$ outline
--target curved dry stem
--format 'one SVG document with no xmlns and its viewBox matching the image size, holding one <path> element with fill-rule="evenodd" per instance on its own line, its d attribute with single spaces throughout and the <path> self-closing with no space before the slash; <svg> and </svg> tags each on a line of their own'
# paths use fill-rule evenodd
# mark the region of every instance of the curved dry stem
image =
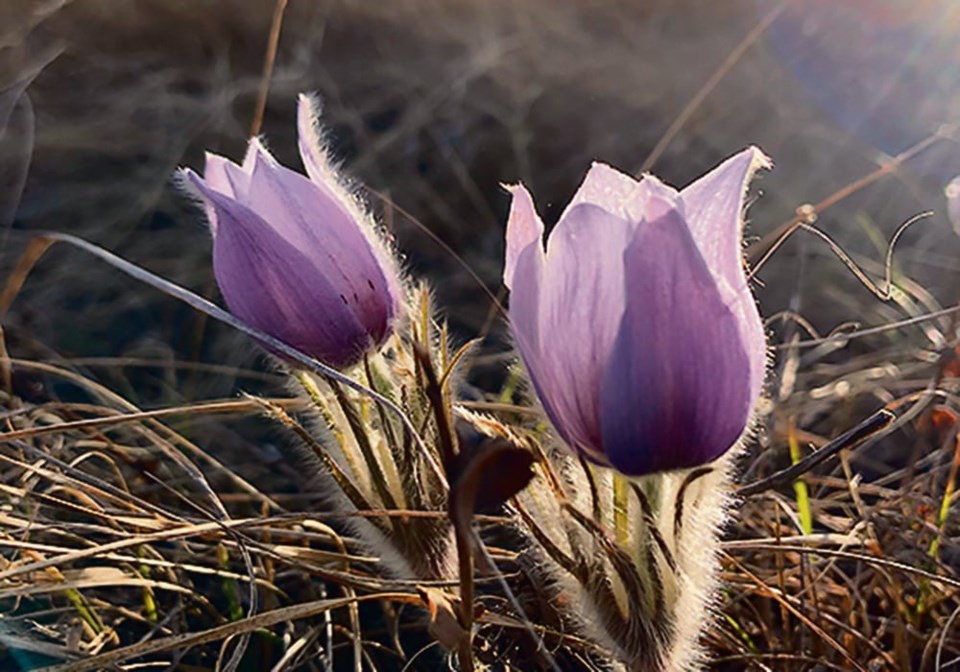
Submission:
<svg viewBox="0 0 960 672">
<path fill-rule="evenodd" d="M 897 155 L 867 175 L 828 196 L 814 205 L 806 204 L 798 208 L 795 216 L 778 227 L 759 241 L 749 246 L 746 251 L 747 258 L 753 258 L 763 250 L 763 254 L 750 271 L 747 280 L 752 280 L 759 271 L 783 244 L 788 239 L 805 223 L 812 224 L 825 210 L 867 187 L 886 175 L 892 173 L 901 165 L 926 150 L 942 139 L 949 138 L 957 129 L 957 125 L 944 125 L 933 134 Z"/>
</svg>

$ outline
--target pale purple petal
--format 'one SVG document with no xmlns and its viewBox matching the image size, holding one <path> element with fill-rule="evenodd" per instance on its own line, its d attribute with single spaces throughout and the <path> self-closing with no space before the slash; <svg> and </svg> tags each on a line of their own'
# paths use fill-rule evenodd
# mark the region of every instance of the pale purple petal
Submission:
<svg viewBox="0 0 960 672">
<path fill-rule="evenodd" d="M 515 274 L 517 285 L 510 297 L 510 318 L 511 330 L 518 342 L 519 347 L 529 367 L 539 369 L 540 358 L 532 356 L 541 351 L 539 316 L 545 259 L 545 254 L 542 245 L 529 245 L 522 253 L 516 263 Z"/>
<path fill-rule="evenodd" d="M 227 158 L 208 152 L 205 156 L 205 164 L 203 180 L 207 187 L 231 198 L 237 198 L 238 191 L 244 191 L 249 180 L 249 176 L 244 176 L 241 168 Z M 208 200 L 204 204 L 211 233 L 216 234 L 217 226 L 216 210 Z"/>
<path fill-rule="evenodd" d="M 222 156 L 207 152 L 205 155 L 205 163 L 203 179 L 207 186 L 217 191 L 226 196 L 235 198 L 237 194 L 234 189 L 233 184 L 228 174 L 228 170 L 238 167 L 233 162 Z"/>
<path fill-rule="evenodd" d="M 545 376 L 549 379 L 549 398 L 557 416 L 554 420 L 577 448 L 586 449 L 600 445 L 599 396 L 603 372 L 617 333 L 625 303 L 622 256 L 634 228 L 630 223 L 595 205 L 581 204 L 569 212 L 550 235 L 547 248 L 545 268 L 539 306 L 540 355 Z"/>
<path fill-rule="evenodd" d="M 542 238 L 543 228 L 528 192 L 522 185 L 505 187 L 514 195 L 507 227 L 506 243 L 505 284 L 509 286 L 515 283 L 515 287 L 511 293 L 509 311 L 511 331 L 534 387 L 548 415 L 555 423 L 561 435 L 566 439 L 566 434 L 557 421 L 559 417 L 547 393 L 553 386 L 548 372 L 545 368 L 540 338 L 539 312 L 541 301 L 541 292 L 545 263 L 545 253 Z"/>
<path fill-rule="evenodd" d="M 311 180 L 320 184 L 335 182 L 336 178 L 331 168 L 330 163 L 323 149 L 317 123 L 319 115 L 319 102 L 313 97 L 302 93 L 298 99 L 297 119 L 298 129 L 298 149 L 305 169 Z"/>
<path fill-rule="evenodd" d="M 301 93 L 298 100 L 298 150 L 310 181 L 320 189 L 324 195 L 346 212 L 364 228 L 364 233 L 368 235 L 374 234 L 373 227 L 363 226 L 367 223 L 363 212 L 357 212 L 360 209 L 356 200 L 341 183 L 335 169 L 326 153 L 320 136 L 318 119 L 319 113 L 319 103 L 316 98 Z M 374 247 L 379 247 L 380 242 L 378 238 L 374 241 Z"/>
<path fill-rule="evenodd" d="M 259 160 L 264 161 L 274 167 L 280 166 L 279 162 L 271 154 L 259 137 L 250 138 L 240 170 L 247 176 L 253 175 L 252 174 L 255 163 Z M 245 192 L 246 188 L 237 191 Z"/>
<path fill-rule="evenodd" d="M 665 202 L 671 203 L 673 208 L 679 208 L 679 192 L 648 174 L 638 180 L 606 164 L 594 162 L 581 185 L 562 215 L 561 220 L 576 206 L 585 203 L 593 204 L 623 219 L 634 222 L 652 218 L 649 209 L 649 201 L 652 196 L 658 196 Z"/>
<path fill-rule="evenodd" d="M 504 285 L 510 289 L 513 285 L 513 280 L 519 257 L 530 245 L 537 244 L 542 251 L 544 226 L 536 210 L 530 194 L 522 184 L 504 187 L 512 194 L 512 201 L 506 229 L 506 241 L 505 260 L 503 278 Z"/>
<path fill-rule="evenodd" d="M 562 215 L 561 220 L 576 206 L 585 203 L 592 204 L 622 218 L 635 221 L 643 218 L 643 212 L 637 208 L 639 202 L 641 209 L 644 199 L 641 195 L 640 181 L 604 163 L 593 162 L 583 181 Z"/>
<path fill-rule="evenodd" d="M 637 202 L 636 207 L 642 207 L 642 220 L 653 221 L 675 211 L 679 213 L 681 217 L 685 217 L 685 206 L 680 194 L 676 189 L 664 183 L 654 176 L 648 174 L 643 176 L 640 183 L 641 187 L 640 197 Z"/>
<path fill-rule="evenodd" d="M 681 196 L 685 206 L 687 222 L 691 233 L 704 259 L 714 276 L 724 279 L 735 290 L 745 284 L 742 245 L 742 234 L 746 192 L 751 178 L 757 169 L 770 166 L 769 160 L 758 148 L 750 147 L 725 161 L 716 168 L 682 190 Z"/>
<path fill-rule="evenodd" d="M 205 155 L 204 181 L 212 188 L 229 197 L 244 201 L 249 190 L 251 175 L 256 160 L 266 161 L 275 166 L 279 165 L 257 138 L 252 138 L 248 144 L 243 164 L 239 165 L 227 158 L 208 152 Z"/>
<path fill-rule="evenodd" d="M 751 147 L 727 160 L 712 171 L 682 190 L 681 195 L 684 204 L 687 224 L 705 262 L 718 283 L 728 305 L 738 317 L 746 347 L 750 356 L 751 392 L 754 399 L 760 395 L 766 367 L 766 340 L 759 312 L 747 284 L 742 247 L 746 190 L 753 175 L 759 168 L 771 167 L 769 159 L 756 147 Z"/>
<path fill-rule="evenodd" d="M 341 183 L 337 172 L 323 148 L 318 122 L 320 105 L 316 97 L 301 93 L 298 99 L 297 121 L 298 125 L 298 149 L 305 169 L 310 180 L 323 194 L 357 224 L 359 230 L 366 239 L 377 264 L 383 271 L 387 292 L 393 298 L 390 316 L 391 321 L 399 312 L 403 293 L 395 258 L 361 206 Z"/>
<path fill-rule="evenodd" d="M 570 441 L 560 421 L 561 417 L 552 401 L 549 392 L 555 387 L 549 371 L 546 367 L 540 342 L 539 310 L 545 260 L 543 246 L 539 243 L 526 246 L 514 264 L 515 290 L 511 292 L 509 313 L 511 330 L 517 347 L 536 392 L 548 415 L 563 438 Z"/>
<path fill-rule="evenodd" d="M 348 298 L 338 291 L 306 253 L 281 235 L 254 211 L 208 187 L 195 173 L 187 172 L 188 177 L 217 211 L 220 224 L 214 243 L 214 268 L 218 284 L 231 311 L 241 319 L 289 344 L 334 366 L 341 367 L 354 363 L 365 349 L 373 345 L 371 336 L 357 318 Z"/>
<path fill-rule="evenodd" d="M 370 242 L 351 213 L 342 207 L 340 201 L 329 198 L 322 189 L 301 174 L 269 162 L 268 158 L 258 153 L 253 161 L 248 193 L 239 201 L 255 212 L 282 237 L 301 250 L 309 250 L 309 259 L 340 296 L 344 297 L 376 342 L 384 338 L 397 311 L 398 296 L 391 286 Z"/>
<path fill-rule="evenodd" d="M 627 290 L 626 310 L 604 372 L 600 401 L 603 452 L 611 464 L 626 475 L 637 475 L 695 466 L 714 460 L 731 447 L 746 428 L 753 401 L 748 373 L 751 363 L 741 339 L 737 316 L 728 307 L 680 214 L 675 211 L 640 228 L 623 255 Z"/>
</svg>

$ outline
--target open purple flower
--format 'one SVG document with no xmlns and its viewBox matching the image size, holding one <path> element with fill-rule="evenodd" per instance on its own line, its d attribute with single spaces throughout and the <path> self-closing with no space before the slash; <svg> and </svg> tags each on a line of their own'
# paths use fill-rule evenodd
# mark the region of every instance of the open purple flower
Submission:
<svg viewBox="0 0 960 672">
<path fill-rule="evenodd" d="M 318 142 L 313 101 L 301 95 L 298 111 L 299 149 L 309 177 L 281 166 L 256 139 L 251 140 L 242 166 L 218 155 L 208 154 L 203 178 L 187 168 L 185 175 L 204 200 L 213 239 L 213 261 L 216 280 L 231 311 L 243 321 L 334 367 L 345 368 L 359 361 L 364 353 L 381 345 L 390 334 L 400 309 L 401 285 L 395 265 L 366 214 L 340 185 Z"/>
<path fill-rule="evenodd" d="M 724 454 L 744 432 L 762 388 L 766 362 L 764 329 L 746 279 L 741 250 L 745 190 L 753 173 L 770 162 L 757 148 L 748 148 L 679 192 L 649 175 L 638 181 L 603 164 L 594 164 L 543 248 L 543 225 L 524 186 L 511 186 L 513 201 L 507 229 L 504 282 L 511 291 L 510 321 L 518 348 L 539 397 L 556 430 L 570 446 L 594 462 L 611 466 L 630 476 L 703 465 Z"/>
</svg>

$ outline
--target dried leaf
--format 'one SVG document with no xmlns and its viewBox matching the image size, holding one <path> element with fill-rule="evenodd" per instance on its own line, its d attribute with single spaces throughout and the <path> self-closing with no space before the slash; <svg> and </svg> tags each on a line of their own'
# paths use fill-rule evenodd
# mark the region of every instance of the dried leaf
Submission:
<svg viewBox="0 0 960 672">
<path fill-rule="evenodd" d="M 418 592 L 425 603 L 429 614 L 428 631 L 442 646 L 449 650 L 456 650 L 468 640 L 469 634 L 462 626 L 458 617 L 460 599 L 436 588 L 418 587 Z"/>
</svg>

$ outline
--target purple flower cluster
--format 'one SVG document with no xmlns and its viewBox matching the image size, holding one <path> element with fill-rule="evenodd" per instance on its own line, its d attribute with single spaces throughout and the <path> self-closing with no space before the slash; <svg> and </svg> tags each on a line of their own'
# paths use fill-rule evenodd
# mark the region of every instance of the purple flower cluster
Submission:
<svg viewBox="0 0 960 672">
<path fill-rule="evenodd" d="M 603 164 L 594 165 L 544 245 L 544 227 L 524 186 L 510 187 L 513 201 L 508 223 L 504 282 L 511 291 L 511 325 L 517 346 L 541 402 L 561 439 L 586 458 L 633 476 L 701 465 L 722 456 L 744 433 L 763 384 L 767 349 L 762 323 L 747 282 L 741 252 L 745 188 L 754 172 L 769 161 L 752 147 L 731 158 L 680 192 L 647 175 L 638 181 Z M 340 185 L 318 142 L 312 100 L 302 96 L 299 105 L 299 146 L 307 177 L 281 166 L 255 138 L 240 166 L 218 155 L 208 155 L 203 177 L 187 169 L 185 175 L 204 201 L 212 236 L 215 277 L 231 311 L 244 321 L 329 365 L 346 369 L 383 344 L 398 322 L 402 306 L 402 283 L 394 261 L 366 214 Z"/>
</svg>

